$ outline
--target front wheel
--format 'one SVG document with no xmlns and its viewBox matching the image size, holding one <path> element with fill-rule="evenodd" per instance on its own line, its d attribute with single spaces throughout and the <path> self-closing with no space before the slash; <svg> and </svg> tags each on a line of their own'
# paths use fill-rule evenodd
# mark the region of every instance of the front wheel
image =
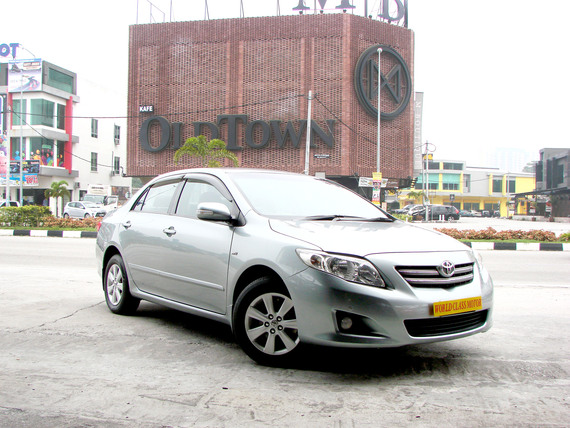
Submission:
<svg viewBox="0 0 570 428">
<path fill-rule="evenodd" d="M 129 290 L 129 283 L 126 271 L 122 257 L 118 255 L 114 255 L 108 262 L 106 266 L 105 273 L 103 277 L 103 285 L 107 306 L 113 313 L 125 315 L 134 313 L 139 306 L 140 300 L 132 296 Z"/>
<path fill-rule="evenodd" d="M 264 365 L 279 366 L 290 363 L 298 356 L 301 347 L 298 331 L 297 320 L 293 302 L 285 288 L 281 283 L 272 278 L 264 277 L 254 281 L 246 287 L 237 300 L 233 317 L 233 330 L 237 341 L 248 355 L 257 362 Z"/>
</svg>

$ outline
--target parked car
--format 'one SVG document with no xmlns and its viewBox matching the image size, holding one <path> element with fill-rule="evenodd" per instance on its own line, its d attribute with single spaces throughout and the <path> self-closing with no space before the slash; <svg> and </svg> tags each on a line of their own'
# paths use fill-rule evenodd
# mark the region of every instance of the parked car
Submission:
<svg viewBox="0 0 570 428">
<path fill-rule="evenodd" d="M 0 208 L 9 207 L 7 206 L 14 207 L 19 207 L 20 205 L 18 201 L 11 200 L 7 202 L 6 200 L 0 200 Z"/>
<path fill-rule="evenodd" d="M 421 207 L 421 205 L 415 204 L 409 204 L 411 205 L 407 205 L 399 209 L 393 211 L 394 214 L 403 214 L 408 215 L 410 211 L 414 209 L 416 207 Z"/>
<path fill-rule="evenodd" d="M 108 214 L 101 222 L 96 241 L 96 260 L 108 309 L 117 314 L 134 313 L 141 299 L 229 324 L 236 340 L 250 357 L 261 364 L 282 365 L 301 355 L 305 344 L 363 348 L 394 347 L 455 339 L 488 330 L 492 323 L 493 289 L 492 280 L 471 248 L 445 235 L 417 227 L 396 219 L 352 191 L 326 179 L 291 173 L 237 168 L 214 168 L 170 172 L 155 178 L 120 208 Z"/>
<path fill-rule="evenodd" d="M 464 210 L 460 210 L 459 213 L 461 217 L 473 217 L 473 215 L 472 211 Z"/>
<path fill-rule="evenodd" d="M 448 221 L 459 220 L 461 216 L 459 211 L 456 207 L 448 205 L 428 205 L 424 206 L 421 206 L 421 209 L 418 209 L 413 212 L 414 219 L 426 219 L 426 206 L 428 209 L 428 213 L 427 218 L 430 220 L 441 220 Z"/>
<path fill-rule="evenodd" d="M 101 205 L 90 202 L 78 201 L 69 202 L 65 205 L 63 214 L 64 218 L 76 218 L 103 217 L 105 216 L 106 212 L 104 208 Z"/>
</svg>

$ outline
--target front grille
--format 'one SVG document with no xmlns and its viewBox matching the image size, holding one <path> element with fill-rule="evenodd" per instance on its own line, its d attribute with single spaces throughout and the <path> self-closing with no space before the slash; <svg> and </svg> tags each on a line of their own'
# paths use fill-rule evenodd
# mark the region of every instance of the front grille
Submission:
<svg viewBox="0 0 570 428">
<path fill-rule="evenodd" d="M 488 310 L 481 311 L 435 318 L 409 320 L 405 320 L 404 323 L 409 335 L 413 337 L 426 337 L 441 336 L 469 331 L 480 327 L 484 325 L 487 319 L 488 314 Z"/>
<path fill-rule="evenodd" d="M 473 271 L 473 263 L 459 264 L 455 266 L 455 271 L 451 277 L 444 277 L 438 270 L 438 266 L 401 266 L 395 268 L 408 284 L 414 287 L 447 288 L 465 284 L 472 282 L 474 276 Z"/>
</svg>

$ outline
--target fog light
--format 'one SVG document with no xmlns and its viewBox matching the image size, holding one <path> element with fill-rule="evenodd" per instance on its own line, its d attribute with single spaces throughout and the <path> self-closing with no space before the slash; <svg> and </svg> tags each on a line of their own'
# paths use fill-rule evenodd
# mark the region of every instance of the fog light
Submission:
<svg viewBox="0 0 570 428">
<path fill-rule="evenodd" d="M 343 317 L 341 321 L 340 326 L 342 330 L 348 330 L 352 327 L 353 323 L 352 319 L 349 317 Z"/>
</svg>

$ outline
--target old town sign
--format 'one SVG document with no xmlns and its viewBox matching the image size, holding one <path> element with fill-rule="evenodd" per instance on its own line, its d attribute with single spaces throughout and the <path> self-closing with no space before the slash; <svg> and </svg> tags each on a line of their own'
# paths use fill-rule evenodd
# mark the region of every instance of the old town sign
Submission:
<svg viewBox="0 0 570 428">
<path fill-rule="evenodd" d="M 391 47 L 383 45 L 375 45 L 364 51 L 357 62 L 354 79 L 356 94 L 361 104 L 368 113 L 374 117 L 378 117 L 378 49 L 382 48 L 381 59 L 381 67 L 383 71 L 381 75 L 381 119 L 388 120 L 393 119 L 400 115 L 407 106 L 410 100 L 412 88 L 409 70 L 401 55 Z"/>
<path fill-rule="evenodd" d="M 383 45 L 375 45 L 363 52 L 358 61 L 355 69 L 354 84 L 358 100 L 366 111 L 374 117 L 378 116 L 377 106 L 378 88 L 378 48 L 382 48 L 381 61 L 381 88 L 382 94 L 381 111 L 381 119 L 386 120 L 394 119 L 402 113 L 409 103 L 412 88 L 409 70 L 404 60 L 393 48 Z M 237 114 L 217 115 L 217 122 L 192 122 L 195 136 L 204 134 L 204 130 L 208 131 L 212 139 L 221 137 L 221 126 L 227 129 L 227 149 L 239 152 L 243 147 L 238 144 L 238 129 L 245 126 L 245 143 L 249 148 L 260 149 L 267 147 L 273 140 L 280 149 L 290 144 L 297 149 L 304 140 L 302 136 L 307 128 L 307 120 L 288 121 L 284 124 L 279 120 L 249 120 L 249 115 Z M 172 123 L 162 116 L 151 116 L 142 122 L 140 130 L 140 140 L 141 148 L 149 152 L 158 152 L 167 148 L 179 149 L 183 143 L 183 123 L 177 122 Z M 321 125 L 311 119 L 310 130 L 312 135 L 311 142 L 313 148 L 318 140 L 332 149 L 334 142 L 334 130 L 335 120 L 330 119 Z M 139 106 L 139 113 L 154 113 L 154 105 Z M 158 141 L 151 142 L 151 128 L 158 127 L 158 133 L 152 133 L 152 135 L 158 135 Z"/>
</svg>

